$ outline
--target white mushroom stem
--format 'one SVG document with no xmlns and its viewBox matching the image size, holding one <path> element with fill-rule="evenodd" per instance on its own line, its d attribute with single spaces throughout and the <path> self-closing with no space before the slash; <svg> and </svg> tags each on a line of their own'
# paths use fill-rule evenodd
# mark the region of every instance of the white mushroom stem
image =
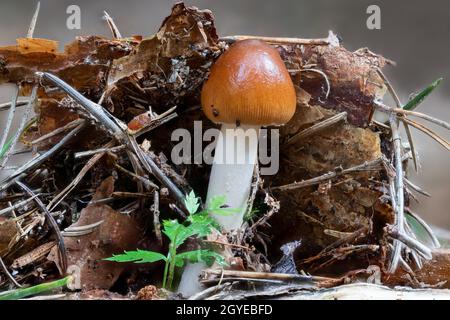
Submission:
<svg viewBox="0 0 450 320">
<path fill-rule="evenodd" d="M 234 213 L 226 216 L 222 215 L 213 214 L 214 218 L 220 224 L 224 231 L 231 231 L 239 228 L 242 224 L 244 214 L 247 208 L 247 203 L 250 192 L 251 182 L 255 165 L 257 160 L 259 130 L 260 126 L 250 126 L 246 125 L 236 128 L 236 125 L 224 124 L 223 123 L 216 147 L 214 160 L 210 177 L 206 203 L 209 204 L 212 198 L 219 196 L 226 196 L 226 204 L 231 208 L 240 209 L 239 213 Z"/>
<path fill-rule="evenodd" d="M 214 160 L 210 177 L 207 198 L 207 206 L 213 197 L 218 196 L 225 196 L 227 205 L 231 208 L 240 209 L 239 212 L 226 216 L 222 215 L 212 214 L 224 231 L 231 231 L 237 229 L 242 225 L 244 215 L 246 211 L 254 168 L 257 160 L 259 131 L 260 126 L 252 126 L 244 125 L 237 128 L 236 125 L 226 124 L 222 124 L 221 131 L 216 146 Z M 178 291 L 186 297 L 190 296 L 201 291 L 202 289 L 199 279 L 202 271 L 206 268 L 205 264 L 201 262 L 200 263 L 188 264 L 183 273 L 179 286 Z"/>
</svg>

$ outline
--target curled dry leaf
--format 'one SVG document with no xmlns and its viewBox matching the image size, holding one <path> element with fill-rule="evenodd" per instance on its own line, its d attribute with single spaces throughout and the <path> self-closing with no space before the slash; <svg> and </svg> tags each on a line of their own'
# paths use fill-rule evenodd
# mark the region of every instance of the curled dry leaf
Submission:
<svg viewBox="0 0 450 320">
<path fill-rule="evenodd" d="M 108 289 L 113 285 L 125 268 L 126 266 L 122 264 L 117 264 L 102 260 L 124 250 L 131 250 L 136 249 L 139 240 L 141 240 L 142 232 L 133 218 L 119 213 L 109 206 L 101 204 L 88 205 L 83 211 L 82 209 L 79 220 L 70 227 L 78 227 L 92 224 L 103 220 L 103 223 L 99 226 L 91 233 L 86 235 L 75 237 L 64 237 L 68 258 L 68 265 L 74 265 L 80 268 L 80 272 L 81 282 L 83 290 L 98 289 Z M 106 179 L 99 188 L 94 198 L 100 199 L 111 193 L 111 179 Z M 53 249 L 48 258 L 58 264 L 56 252 Z"/>
</svg>

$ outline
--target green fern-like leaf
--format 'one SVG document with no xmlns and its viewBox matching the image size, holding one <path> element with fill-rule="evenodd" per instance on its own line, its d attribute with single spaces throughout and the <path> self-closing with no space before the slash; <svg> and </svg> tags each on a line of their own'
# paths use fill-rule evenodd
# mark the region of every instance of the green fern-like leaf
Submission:
<svg viewBox="0 0 450 320">
<path fill-rule="evenodd" d="M 171 243 L 175 243 L 178 235 L 182 230 L 185 227 L 176 220 L 164 220 L 163 223 L 163 232 L 169 239 Z"/>
<path fill-rule="evenodd" d="M 162 222 L 164 227 L 163 232 L 171 241 L 177 249 L 181 245 L 190 237 L 195 236 L 200 238 L 208 235 L 211 231 L 212 226 L 213 222 L 212 218 L 202 214 L 195 214 L 189 218 L 190 225 L 186 226 L 181 224 L 176 220 L 167 220 Z"/>
<path fill-rule="evenodd" d="M 200 206 L 199 199 L 195 194 L 194 191 L 191 191 L 186 197 L 184 201 L 187 209 L 191 215 L 195 214 Z"/>
<path fill-rule="evenodd" d="M 160 253 L 151 251 L 142 250 L 138 250 L 134 251 L 126 251 L 122 254 L 114 255 L 112 257 L 103 259 L 107 261 L 119 262 L 123 262 L 146 263 L 151 263 L 159 261 L 165 261 L 168 259 Z"/>
</svg>

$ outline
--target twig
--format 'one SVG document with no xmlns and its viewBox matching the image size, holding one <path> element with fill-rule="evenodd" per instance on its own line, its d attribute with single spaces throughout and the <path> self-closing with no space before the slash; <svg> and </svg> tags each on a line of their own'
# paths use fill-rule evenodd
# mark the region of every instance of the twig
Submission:
<svg viewBox="0 0 450 320">
<path fill-rule="evenodd" d="M 391 84 L 380 68 L 377 68 L 377 72 L 383 81 L 394 100 L 397 106 L 397 108 L 402 109 L 403 106 L 396 92 Z M 412 153 L 415 170 L 417 173 L 418 169 L 418 163 L 414 145 L 411 132 L 407 124 L 404 120 L 403 116 L 399 118 L 403 122 Z M 397 126 L 398 128 L 398 123 Z"/>
<path fill-rule="evenodd" d="M 20 167 L 16 166 L 5 166 L 3 169 L 3 170 L 8 171 L 14 171 L 18 169 Z"/>
<path fill-rule="evenodd" d="M 181 219 L 185 220 L 187 217 L 187 216 L 178 206 L 173 203 L 170 203 L 169 206 L 170 209 L 179 215 Z"/>
<path fill-rule="evenodd" d="M 422 269 L 423 265 L 422 259 L 420 257 L 415 251 L 411 251 L 411 255 L 413 259 L 413 260 L 416 265 L 418 269 Z"/>
<path fill-rule="evenodd" d="M 47 221 L 53 229 L 57 238 L 58 242 L 58 246 L 60 254 L 61 267 L 64 273 L 67 268 L 67 255 L 66 251 L 63 237 L 57 223 L 54 218 L 46 207 L 40 199 L 39 197 L 34 197 L 35 196 L 34 192 L 27 186 L 20 181 L 16 181 L 16 183 L 22 190 L 30 195 L 34 200 L 40 209 L 41 209 L 45 216 Z"/>
<path fill-rule="evenodd" d="M 95 223 L 88 225 L 75 227 L 73 226 L 66 228 L 61 234 L 65 237 L 78 237 L 90 234 L 105 221 L 103 220 L 102 220 Z"/>
<path fill-rule="evenodd" d="M 314 185 L 321 183 L 321 182 L 329 180 L 339 176 L 355 172 L 362 171 L 374 170 L 383 162 L 383 158 L 380 157 L 370 161 L 365 162 L 361 164 L 344 170 L 340 169 L 332 172 L 330 172 L 314 178 L 281 186 L 269 188 L 273 191 L 275 190 L 279 191 L 283 191 L 296 189 Z"/>
<path fill-rule="evenodd" d="M 40 9 L 40 1 L 39 3 L 38 1 L 37 6 L 31 21 L 30 24 L 27 35 L 27 38 L 33 38 L 33 36 L 35 29 L 39 13 Z"/>
<path fill-rule="evenodd" d="M 152 196 L 148 193 L 136 192 L 126 192 L 116 191 L 111 194 L 113 199 L 116 198 L 148 198 Z"/>
<path fill-rule="evenodd" d="M 37 93 L 37 86 L 34 86 L 24 115 L 18 129 L 11 142 L 9 145 L 0 165 L 0 170 L 4 167 L 8 160 L 11 154 L 11 152 L 14 148 L 19 139 L 20 136 L 25 127 L 28 117 L 31 111 L 36 99 Z"/>
<path fill-rule="evenodd" d="M 51 211 L 70 193 L 83 178 L 88 171 L 102 158 L 105 153 L 100 153 L 93 156 L 83 167 L 74 179 L 57 195 L 51 200 L 47 207 Z M 109 141 L 103 148 L 109 148 L 113 146 L 113 141 Z"/>
<path fill-rule="evenodd" d="M 450 124 L 440 119 L 430 116 L 426 114 L 421 113 L 414 111 L 405 110 L 401 109 L 394 109 L 394 112 L 400 113 L 401 114 L 408 115 L 421 118 L 438 125 L 448 130 L 450 130 Z"/>
<path fill-rule="evenodd" d="M 0 104 L 0 111 L 2 111 L 9 110 L 11 107 L 11 103 L 13 102 L 8 102 Z M 19 98 L 16 104 L 16 107 L 20 107 L 25 106 L 28 104 L 29 100 L 21 100 Z"/>
<path fill-rule="evenodd" d="M 148 191 L 152 190 L 151 183 L 152 185 L 152 181 L 149 180 L 145 173 L 145 171 L 135 154 L 127 150 L 127 154 L 129 158 L 129 160 L 133 168 L 134 172 L 130 172 L 132 178 L 136 181 L 137 189 L 138 192 L 143 192 L 144 190 L 144 185 L 147 190 Z M 139 201 L 139 206 L 142 207 L 143 203 L 142 201 Z M 155 184 L 155 189 L 159 189 L 158 188 Z M 127 173 L 127 170 L 123 169 L 126 170 L 123 172 Z M 117 161 L 115 163 L 117 166 Z M 120 167 L 119 169 L 123 167 L 118 166 Z M 147 183 L 150 182 L 151 184 Z M 146 176 L 145 178 L 143 177 Z"/>
<path fill-rule="evenodd" d="M 377 126 L 384 129 L 389 130 L 390 130 L 390 127 L 387 125 L 374 119 L 372 119 L 372 123 Z"/>
<path fill-rule="evenodd" d="M 421 256 L 414 250 L 411 249 L 407 247 L 405 249 L 405 253 L 407 254 L 411 254 L 412 259 L 417 266 L 419 266 L 423 265 Z M 408 221 L 405 218 L 405 229 L 408 234 L 414 239 L 417 240 L 417 238 L 410 226 Z M 402 258 L 402 256 L 399 257 Z M 399 262 L 401 262 L 400 259 Z"/>
<path fill-rule="evenodd" d="M 432 258 L 432 254 L 431 250 L 420 242 L 402 232 L 399 231 L 398 228 L 394 227 L 395 228 L 390 228 L 388 229 L 388 233 L 391 237 L 400 241 L 410 248 L 412 248 L 416 250 L 421 256 L 427 260 L 431 260 Z"/>
<path fill-rule="evenodd" d="M 450 143 L 448 142 L 433 131 L 430 129 L 419 123 L 409 119 L 404 118 L 403 121 L 417 129 L 423 132 L 432 138 L 440 144 L 446 149 L 450 152 Z"/>
<path fill-rule="evenodd" d="M 231 287 L 232 285 L 233 284 L 228 282 L 226 283 L 225 283 L 208 288 L 190 297 L 189 296 L 189 300 L 203 300 L 210 296 L 210 294 L 214 293 L 217 291 L 221 290 L 221 291 Z"/>
<path fill-rule="evenodd" d="M 50 132 L 32 141 L 31 144 L 34 145 L 46 140 L 47 140 L 59 134 L 72 129 L 85 122 L 85 120 L 83 119 L 77 119 L 69 123 Z"/>
<path fill-rule="evenodd" d="M 402 120 L 404 125 L 405 131 L 407 135 L 407 138 L 409 142 L 409 146 L 411 150 L 415 171 L 418 172 L 419 165 L 418 162 L 414 144 L 411 131 L 408 125 L 407 125 L 404 117 L 399 118 Z"/>
<path fill-rule="evenodd" d="M 395 166 L 396 171 L 395 182 L 395 190 L 391 197 L 396 199 L 396 204 L 394 208 L 396 215 L 396 225 L 398 229 L 399 233 L 404 233 L 404 194 L 403 175 L 403 171 L 401 149 L 401 140 L 398 131 L 398 123 L 394 115 L 390 115 L 390 122 L 393 142 Z M 394 252 L 389 270 L 390 273 L 394 273 L 396 269 L 398 264 L 398 260 L 401 253 L 401 245 L 399 241 L 394 244 Z"/>
<path fill-rule="evenodd" d="M 66 232 L 86 231 L 92 230 L 100 226 L 100 225 L 104 223 L 104 220 L 100 220 L 100 221 L 88 225 L 80 226 L 71 226 L 63 230 Z"/>
<path fill-rule="evenodd" d="M 431 197 L 431 194 L 424 190 L 420 187 L 414 184 L 409 180 L 405 177 L 404 176 L 404 180 L 406 184 L 406 185 L 415 191 L 427 197 Z"/>
<path fill-rule="evenodd" d="M 14 94 L 11 102 L 11 106 L 9 111 L 7 119 L 0 143 L 0 148 L 5 148 L 6 146 L 5 145 L 12 122 L 14 118 L 14 114 L 15 114 L 19 90 L 18 86 L 15 86 L 16 90 Z"/>
<path fill-rule="evenodd" d="M 254 223 L 250 228 L 251 231 L 257 236 L 265 248 L 266 246 L 264 242 L 260 236 L 256 233 L 254 231 L 260 226 L 267 224 L 267 221 L 276 213 L 280 210 L 280 204 L 272 198 L 266 190 L 265 201 L 264 201 L 270 208 L 271 209 L 267 212 Z"/>
<path fill-rule="evenodd" d="M 142 176 L 137 175 L 134 173 L 124 168 L 116 163 L 115 166 L 118 169 L 124 173 L 131 176 L 135 181 L 137 181 L 141 182 L 145 185 L 148 190 L 155 189 L 159 189 L 159 187 L 151 181 L 148 179 Z"/>
<path fill-rule="evenodd" d="M 107 11 L 104 11 L 104 19 L 106 20 L 109 27 L 112 33 L 114 39 L 122 39 L 122 36 L 113 19 L 108 13 Z"/>
<path fill-rule="evenodd" d="M 131 146 L 134 152 L 137 156 L 141 163 L 147 171 L 151 172 L 162 184 L 166 186 L 180 205 L 185 209 L 184 198 L 185 200 L 185 195 L 163 172 L 156 164 L 150 156 L 144 152 L 142 150 L 134 138 L 135 137 L 130 137 Z"/>
<path fill-rule="evenodd" d="M 303 260 L 302 263 L 311 263 L 325 256 L 332 250 L 344 244 L 350 244 L 352 243 L 361 237 L 365 235 L 366 235 L 370 228 L 366 227 L 362 227 L 343 238 L 341 238 L 337 240 L 322 250 L 316 255 L 312 257 Z"/>
<path fill-rule="evenodd" d="M 216 288 L 220 285 L 228 283 L 235 284 L 239 283 L 248 282 L 253 284 L 258 283 L 269 285 L 272 284 L 279 285 L 284 284 L 284 282 L 280 280 L 260 279 L 238 278 L 240 277 L 228 277 L 226 278 L 201 280 L 201 283 L 206 286 L 217 284 L 212 288 Z"/>
<path fill-rule="evenodd" d="M 278 37 L 253 36 L 251 35 L 236 35 L 234 36 L 229 36 L 221 37 L 219 41 L 223 41 L 231 43 L 238 41 L 247 40 L 259 40 L 264 41 L 268 43 L 275 44 L 306 45 L 330 45 L 330 41 L 329 38 L 309 39 L 298 38 Z"/>
<path fill-rule="evenodd" d="M 88 113 L 94 117 L 94 119 L 105 126 L 117 140 L 121 141 L 126 140 L 124 130 L 126 126 L 123 122 L 109 114 L 103 107 L 97 104 L 86 98 L 72 87 L 62 80 L 54 75 L 46 72 L 36 72 L 37 76 L 43 79 L 51 82 L 61 89 L 84 108 Z"/>
<path fill-rule="evenodd" d="M 16 222 L 16 225 L 19 231 L 20 235 L 20 237 L 23 237 L 25 234 L 20 221 L 17 218 L 17 216 L 15 211 L 14 208 L 11 212 L 13 217 Z M 12 204 L 10 201 L 9 202 L 8 200 L 8 204 L 11 208 Z"/>
<path fill-rule="evenodd" d="M 300 140 L 302 140 L 306 138 L 335 124 L 343 120 L 344 120 L 346 121 L 347 117 L 347 112 L 342 112 L 324 120 L 308 128 L 301 131 L 288 139 L 286 143 L 288 145 L 292 144 Z"/>
<path fill-rule="evenodd" d="M 54 146 L 46 152 L 31 160 L 22 166 L 12 174 L 1 182 L 0 187 L 0 191 L 4 190 L 12 184 L 17 178 L 21 177 L 30 170 L 37 167 L 44 162 L 58 151 L 73 137 L 77 134 L 83 129 L 85 124 L 81 124 L 70 132 Z"/>
<path fill-rule="evenodd" d="M 440 119 L 430 116 L 426 114 L 414 111 L 406 110 L 399 108 L 392 108 L 386 105 L 379 101 L 375 101 L 375 105 L 378 109 L 379 110 L 385 113 L 395 113 L 399 115 L 403 115 L 407 116 L 407 115 L 416 117 L 421 118 L 428 121 L 440 126 L 446 129 L 450 130 L 450 124 Z"/>
<path fill-rule="evenodd" d="M 0 216 L 4 215 L 15 210 L 24 206 L 33 201 L 34 201 L 34 197 L 36 197 L 39 195 L 35 195 L 35 196 L 17 203 L 4 209 L 0 210 Z"/>
<path fill-rule="evenodd" d="M 160 245 L 164 244 L 163 243 L 161 231 L 161 226 L 159 218 L 160 217 L 159 204 L 159 193 L 156 189 L 154 192 L 154 202 L 152 207 L 153 215 L 153 222 L 155 234 L 157 238 Z"/>
<path fill-rule="evenodd" d="M 308 276 L 296 274 L 272 273 L 258 272 L 242 271 L 232 270 L 212 269 L 208 269 L 203 271 L 204 278 L 207 279 L 212 275 L 228 277 L 233 277 L 251 279 L 261 279 L 276 280 L 288 282 L 294 281 L 298 282 L 302 282 L 311 283 L 325 281 L 334 280 L 336 279 L 326 277 L 312 276 Z"/>
<path fill-rule="evenodd" d="M 397 268 L 401 255 L 402 247 L 402 243 L 399 241 L 395 239 L 392 248 L 392 253 L 391 262 L 389 267 L 389 271 L 390 273 L 394 273 Z M 397 205 L 397 199 L 395 193 L 395 182 L 393 177 L 389 174 L 388 173 L 389 183 L 390 195 L 392 208 L 394 209 L 394 213 L 396 213 Z M 395 221 L 394 223 L 398 224 L 398 218 L 397 214 L 395 216 Z"/>
<path fill-rule="evenodd" d="M 16 280 L 9 271 L 4 263 L 3 259 L 0 256 L 0 267 L 1 267 L 3 271 L 14 285 L 17 287 L 22 288 L 22 287 Z"/>
<path fill-rule="evenodd" d="M 242 249 L 248 251 L 252 251 L 252 249 L 246 246 L 235 244 L 224 242 L 216 240 L 202 240 L 202 242 L 215 244 L 226 247 L 227 246 Z"/>
<path fill-rule="evenodd" d="M 101 148 L 94 150 L 85 151 L 81 152 L 78 152 L 74 154 L 74 158 L 77 159 L 86 157 L 94 155 L 100 153 L 110 152 L 113 153 L 124 150 L 127 147 L 124 145 L 119 145 L 121 146 L 117 146 L 109 148 Z"/>
<path fill-rule="evenodd" d="M 10 155 L 16 155 L 29 153 L 33 151 L 33 149 L 28 147 L 25 147 L 20 149 L 14 150 L 10 153 L 12 154 Z"/>
<path fill-rule="evenodd" d="M 331 252 L 327 252 L 324 256 L 331 256 L 326 261 L 318 265 L 307 268 L 312 272 L 323 269 L 329 266 L 337 261 L 341 261 L 345 258 L 353 254 L 362 252 L 367 251 L 375 252 L 379 250 L 380 245 L 366 244 L 360 245 L 351 245 L 339 248 Z"/>
<path fill-rule="evenodd" d="M 117 210 L 120 213 L 126 215 L 130 215 L 136 210 L 139 208 L 139 201 L 134 201 L 130 203 L 129 203 L 123 207 Z"/>
</svg>

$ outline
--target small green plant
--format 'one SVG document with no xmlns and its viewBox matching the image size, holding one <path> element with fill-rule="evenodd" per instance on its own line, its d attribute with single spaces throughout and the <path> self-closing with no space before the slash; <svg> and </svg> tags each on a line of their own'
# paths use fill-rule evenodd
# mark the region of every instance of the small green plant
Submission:
<svg viewBox="0 0 450 320">
<path fill-rule="evenodd" d="M 190 237 L 203 238 L 210 234 L 214 228 L 219 229 L 215 220 L 208 214 L 212 213 L 220 215 L 230 215 L 240 211 L 237 209 L 225 208 L 225 196 L 219 196 L 212 198 L 207 209 L 197 212 L 200 206 L 199 199 L 193 191 L 185 198 L 185 206 L 189 212 L 189 216 L 184 223 L 180 223 L 176 220 L 163 220 L 163 232 L 170 241 L 167 256 L 157 252 L 141 250 L 131 251 L 126 251 L 122 254 L 115 255 L 114 256 L 103 260 L 118 262 L 151 263 L 159 261 L 165 261 L 165 266 L 163 280 L 163 288 L 172 288 L 175 271 L 175 268 L 182 268 L 187 261 L 193 263 L 201 261 L 205 262 L 207 265 L 211 265 L 215 262 L 221 265 L 226 265 L 224 258 L 219 254 L 211 250 L 205 249 L 196 250 L 179 253 L 177 251 L 180 246 Z"/>
<path fill-rule="evenodd" d="M 9 300 L 16 300 L 26 298 L 26 297 L 38 295 L 42 293 L 63 287 L 67 287 L 72 280 L 73 280 L 73 276 L 68 276 L 61 279 L 46 283 L 41 284 L 31 287 L 22 288 L 10 291 L 0 293 L 0 301 Z"/>
</svg>

